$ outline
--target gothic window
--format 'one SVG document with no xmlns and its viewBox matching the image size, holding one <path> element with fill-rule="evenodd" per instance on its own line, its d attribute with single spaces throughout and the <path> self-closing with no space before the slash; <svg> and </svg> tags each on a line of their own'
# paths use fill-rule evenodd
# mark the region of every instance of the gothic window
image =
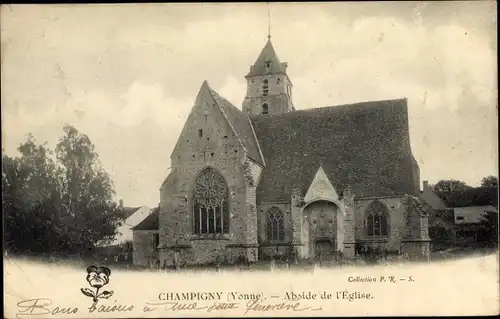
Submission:
<svg viewBox="0 0 500 319">
<path fill-rule="evenodd" d="M 386 206 L 382 202 L 378 201 L 374 201 L 367 207 L 366 212 L 365 226 L 366 232 L 367 237 L 380 236 L 387 236 L 389 233 L 389 212 Z"/>
<path fill-rule="evenodd" d="M 193 201 L 193 230 L 195 234 L 220 234 L 229 233 L 228 187 L 223 177 L 212 168 L 207 168 L 199 175 L 195 183 Z"/>
<path fill-rule="evenodd" d="M 268 211 L 267 216 L 267 239 L 270 241 L 284 241 L 284 218 L 283 214 L 277 207 L 273 207 Z"/>
<path fill-rule="evenodd" d="M 264 79 L 263 82 L 262 90 L 263 94 L 263 96 L 267 96 L 268 94 L 268 80 L 266 79 Z"/>
<path fill-rule="evenodd" d="M 267 104 L 263 104 L 262 109 L 262 114 L 266 115 L 267 113 L 268 115 L 268 106 Z"/>
</svg>

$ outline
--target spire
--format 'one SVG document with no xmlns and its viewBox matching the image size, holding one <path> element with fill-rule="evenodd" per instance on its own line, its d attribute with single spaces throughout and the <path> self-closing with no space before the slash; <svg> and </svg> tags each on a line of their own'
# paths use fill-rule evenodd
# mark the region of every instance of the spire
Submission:
<svg viewBox="0 0 500 319">
<path fill-rule="evenodd" d="M 268 39 L 267 42 L 255 62 L 251 67 L 247 77 L 260 76 L 267 74 L 286 73 L 286 63 L 281 63 L 275 51 L 270 39 Z"/>
</svg>

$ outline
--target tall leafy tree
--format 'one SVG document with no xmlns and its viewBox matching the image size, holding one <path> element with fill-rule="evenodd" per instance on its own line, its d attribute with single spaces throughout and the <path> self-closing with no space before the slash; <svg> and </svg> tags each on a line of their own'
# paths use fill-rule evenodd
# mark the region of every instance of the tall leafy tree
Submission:
<svg viewBox="0 0 500 319">
<path fill-rule="evenodd" d="M 5 242 L 7 246 L 14 250 L 38 252 L 48 249 L 53 243 L 53 236 L 48 236 L 56 218 L 57 189 L 57 181 L 54 174 L 56 165 L 50 157 L 51 152 L 46 145 L 37 145 L 35 140 L 31 134 L 26 141 L 18 147 L 21 157 L 11 158 L 3 154 L 2 188 L 5 229 Z"/>
<path fill-rule="evenodd" d="M 435 184 L 433 188 L 437 195 L 443 198 L 449 196 L 452 192 L 457 191 L 464 190 L 472 188 L 472 187 L 466 184 L 465 182 L 451 179 L 452 180 L 442 180 Z"/>
<path fill-rule="evenodd" d="M 12 158 L 3 153 L 2 186 L 5 232 L 4 239 L 8 249 L 15 252 L 52 253 L 86 253 L 99 242 L 107 242 L 114 238 L 118 224 L 121 220 L 116 212 L 118 205 L 113 201 L 114 189 L 109 176 L 101 166 L 94 146 L 87 135 L 81 133 L 72 126 L 66 125 L 64 129 L 64 135 L 57 145 L 54 153 L 45 145 L 38 145 L 32 135 L 18 148 L 21 156 Z"/>
<path fill-rule="evenodd" d="M 486 176 L 488 177 L 484 177 L 481 181 L 481 186 L 484 187 L 498 188 L 498 177 L 494 176 Z"/>
<path fill-rule="evenodd" d="M 116 233 L 116 229 L 120 220 L 117 213 L 118 207 L 113 199 L 114 192 L 112 182 L 108 174 L 102 167 L 94 147 L 87 135 L 81 133 L 72 126 L 66 125 L 64 129 L 64 135 L 56 147 L 56 155 L 59 163 L 58 174 L 61 192 L 61 216 L 64 225 L 68 226 L 67 233 L 72 234 L 70 250 L 81 251 L 88 251 L 98 242 L 107 242 L 113 239 Z"/>
<path fill-rule="evenodd" d="M 483 230 L 484 236 L 483 240 L 487 246 L 494 247 L 498 247 L 499 233 L 498 225 L 499 221 L 497 211 L 490 210 L 485 212 L 485 214 L 481 217 L 480 224 Z"/>
</svg>

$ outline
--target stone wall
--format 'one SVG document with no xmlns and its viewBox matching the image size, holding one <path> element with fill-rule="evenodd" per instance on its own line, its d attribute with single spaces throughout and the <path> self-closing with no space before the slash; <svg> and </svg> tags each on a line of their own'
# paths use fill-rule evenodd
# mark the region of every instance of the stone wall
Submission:
<svg viewBox="0 0 500 319">
<path fill-rule="evenodd" d="M 268 202 L 266 203 L 262 203 L 258 205 L 259 219 L 258 217 L 259 227 L 259 235 L 258 239 L 259 243 L 269 243 L 267 236 L 267 215 L 269 210 L 274 207 L 278 208 L 283 214 L 284 219 L 284 223 L 285 235 L 284 242 L 291 242 L 293 238 L 292 227 L 292 223 L 289 203 L 277 202 L 272 203 Z"/>
<path fill-rule="evenodd" d="M 419 201 L 417 197 L 409 195 L 405 197 L 406 208 L 406 212 L 405 216 L 406 220 L 406 225 L 405 234 L 402 240 L 402 251 L 410 260 L 423 261 L 428 261 L 430 258 L 430 241 L 428 227 L 428 215 L 424 206 Z"/>
<path fill-rule="evenodd" d="M 405 227 L 406 222 L 405 217 L 406 205 L 404 196 L 397 196 L 395 197 L 373 198 L 363 198 L 355 200 L 356 214 L 356 220 L 355 235 L 356 241 L 366 247 L 370 247 L 376 249 L 386 250 L 392 252 L 399 252 L 401 248 L 400 246 L 402 238 L 404 237 Z M 389 236 L 383 237 L 367 237 L 365 227 L 365 215 L 368 205 L 376 200 L 382 202 L 387 207 L 390 216 L 389 229 Z"/>
<path fill-rule="evenodd" d="M 259 239 L 259 219 L 258 215 L 259 209 L 256 202 L 256 191 L 263 167 L 248 159 L 242 164 L 245 168 L 245 187 L 246 191 L 245 196 L 245 212 L 244 212 L 246 219 L 244 224 L 245 226 L 245 239 L 240 243 L 247 248 L 244 252 L 236 252 L 235 254 L 239 255 L 244 254 L 249 261 L 255 261 L 258 257 L 258 252 L 254 249 L 258 247 Z"/>
<path fill-rule="evenodd" d="M 175 174 L 168 185 L 164 185 L 160 192 L 160 211 L 159 218 L 160 232 L 161 260 L 169 265 L 173 264 L 173 250 L 179 250 L 180 261 L 190 264 L 215 262 L 218 256 L 225 254 L 227 249 L 231 255 L 231 245 L 257 245 L 257 217 L 255 203 L 255 186 L 250 186 L 245 173 L 249 164 L 252 177 L 258 179 L 259 170 L 258 165 L 247 160 L 244 150 L 231 128 L 223 113 L 216 104 L 207 88 L 202 87 L 194 106 L 189 116 L 171 156 L 172 170 L 170 174 Z M 211 167 L 223 176 L 227 184 L 229 192 L 228 202 L 230 215 L 229 222 L 229 233 L 223 236 L 205 235 L 194 235 L 193 216 L 193 189 L 197 177 L 206 167 Z"/>
<path fill-rule="evenodd" d="M 401 248 L 402 252 L 407 259 L 411 261 L 430 261 L 430 241 L 422 241 L 418 240 L 414 241 L 408 240 L 403 240 L 401 244 Z"/>
<path fill-rule="evenodd" d="M 344 221 L 344 229 L 343 254 L 345 257 L 350 258 L 354 257 L 355 251 L 355 244 L 356 238 L 355 233 L 356 227 L 356 223 L 359 219 L 359 215 L 358 217 L 357 214 L 359 210 L 354 201 L 354 196 L 349 189 L 345 189 L 343 193 L 344 208 L 345 212 Z"/>
<path fill-rule="evenodd" d="M 158 260 L 158 254 L 156 249 L 153 244 L 154 242 L 154 235 L 159 233 L 157 230 L 137 230 L 133 232 L 133 265 L 144 266 L 156 265 L 156 261 Z"/>
<path fill-rule="evenodd" d="M 287 75 L 283 74 L 268 74 L 268 75 L 253 77 L 247 79 L 247 86 L 246 97 L 253 98 L 260 97 L 264 94 L 262 89 L 263 85 L 263 80 L 266 79 L 268 80 L 268 96 L 282 94 L 286 94 L 287 90 L 286 86 L 291 84 L 289 79 Z"/>
<path fill-rule="evenodd" d="M 291 90 L 292 85 L 288 77 L 284 74 L 271 74 L 260 77 L 255 77 L 247 79 L 247 93 L 242 105 L 243 112 L 253 115 L 258 115 L 262 113 L 262 105 L 267 104 L 269 108 L 269 114 L 276 114 L 288 112 L 292 110 L 291 96 L 288 94 L 288 90 Z M 268 79 L 268 95 L 264 97 L 262 88 L 264 79 Z"/>
<path fill-rule="evenodd" d="M 258 205 L 258 225 L 259 231 L 258 235 L 259 249 L 259 255 L 266 259 L 278 256 L 281 254 L 288 254 L 290 251 L 290 244 L 293 239 L 293 231 L 291 214 L 290 209 L 290 203 L 278 202 L 266 202 Z M 284 221 L 284 239 L 282 242 L 276 243 L 271 242 L 267 237 L 267 215 L 269 210 L 274 207 L 278 208 L 283 213 Z"/>
<path fill-rule="evenodd" d="M 252 98 L 245 98 L 242 105 L 242 108 L 244 112 L 250 115 L 258 115 L 262 114 L 263 107 L 264 103 L 268 105 L 268 114 L 280 114 L 285 113 L 291 111 L 292 105 L 289 98 L 286 94 L 281 94 L 277 95 L 267 96 Z"/>
<path fill-rule="evenodd" d="M 428 234 L 428 219 L 427 215 L 420 212 L 413 195 L 402 195 L 404 196 L 377 198 L 365 198 L 356 200 L 356 240 L 359 245 L 381 252 L 385 251 L 404 254 L 408 258 L 412 260 L 429 260 L 429 246 L 430 240 Z M 389 212 L 390 217 L 389 236 L 381 237 L 367 237 L 365 230 L 365 212 L 369 204 L 376 200 L 385 204 Z"/>
<path fill-rule="evenodd" d="M 294 248 L 294 246 L 290 244 L 285 244 L 281 245 L 275 244 L 261 244 L 259 247 L 259 257 L 265 260 L 268 260 L 272 258 L 276 258 L 282 256 L 291 256 L 292 251 Z"/>
<path fill-rule="evenodd" d="M 297 249 L 298 258 L 302 259 L 309 257 L 308 245 L 309 245 L 309 224 L 305 225 L 303 224 L 308 221 L 303 215 L 303 208 L 304 202 L 299 189 L 293 189 L 291 194 L 290 209 L 291 219 L 293 228 L 292 235 L 292 242 L 294 245 L 294 249 Z"/>
</svg>

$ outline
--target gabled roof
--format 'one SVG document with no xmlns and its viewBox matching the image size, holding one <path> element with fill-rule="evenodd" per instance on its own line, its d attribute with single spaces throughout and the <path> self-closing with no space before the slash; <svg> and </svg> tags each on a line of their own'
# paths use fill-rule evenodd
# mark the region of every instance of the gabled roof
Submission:
<svg viewBox="0 0 500 319">
<path fill-rule="evenodd" d="M 226 119 L 231 130 L 240 144 L 244 149 L 248 157 L 260 165 L 264 165 L 264 161 L 260 152 L 259 146 L 255 136 L 248 116 L 226 99 L 221 96 L 214 90 L 210 86 L 206 80 L 202 84 L 198 94 L 197 100 L 204 94 L 210 94 L 216 104 L 219 108 Z M 179 137 L 174 148 L 174 152 L 178 147 L 181 140 Z M 162 187 L 168 181 L 164 180 Z"/>
<path fill-rule="evenodd" d="M 142 206 L 138 207 L 127 207 L 119 208 L 117 212 L 119 216 L 123 218 L 125 220 L 132 215 L 142 207 Z"/>
<path fill-rule="evenodd" d="M 159 207 L 155 207 L 157 208 L 154 208 L 152 213 L 149 215 L 141 222 L 131 229 L 135 230 L 133 231 L 140 230 L 158 230 L 159 228 Z"/>
<path fill-rule="evenodd" d="M 257 201 L 290 200 L 291 190 L 298 187 L 303 197 L 321 164 L 334 188 L 340 191 L 349 186 L 356 197 L 385 196 L 407 194 L 417 194 L 414 171 L 415 167 L 412 156 L 409 139 L 407 103 L 406 99 L 390 100 L 358 103 L 354 104 L 303 110 L 276 115 L 260 115 L 251 118 L 266 163 L 257 190 Z"/>
<path fill-rule="evenodd" d="M 260 76 L 263 75 L 268 74 L 285 73 L 286 71 L 285 64 L 281 63 L 275 51 L 270 39 L 268 40 L 254 64 L 252 66 L 249 72 L 246 77 Z M 267 68 L 266 63 L 269 62 L 269 68 Z"/>
<path fill-rule="evenodd" d="M 215 91 L 209 87 L 206 81 L 205 82 L 209 89 L 214 99 L 219 106 L 226 117 L 235 134 L 242 144 L 246 151 L 248 156 L 253 160 L 262 165 L 264 164 L 259 148 L 258 143 L 253 133 L 252 127 L 247 115 L 245 114 L 226 99 L 221 96 Z"/>
<path fill-rule="evenodd" d="M 464 207 L 475 206 L 486 206 L 490 205 L 498 207 L 498 188 L 482 187 L 477 187 L 468 189 L 456 191 L 447 196 L 442 196 L 442 198 L 447 207 L 452 208 Z"/>
</svg>

